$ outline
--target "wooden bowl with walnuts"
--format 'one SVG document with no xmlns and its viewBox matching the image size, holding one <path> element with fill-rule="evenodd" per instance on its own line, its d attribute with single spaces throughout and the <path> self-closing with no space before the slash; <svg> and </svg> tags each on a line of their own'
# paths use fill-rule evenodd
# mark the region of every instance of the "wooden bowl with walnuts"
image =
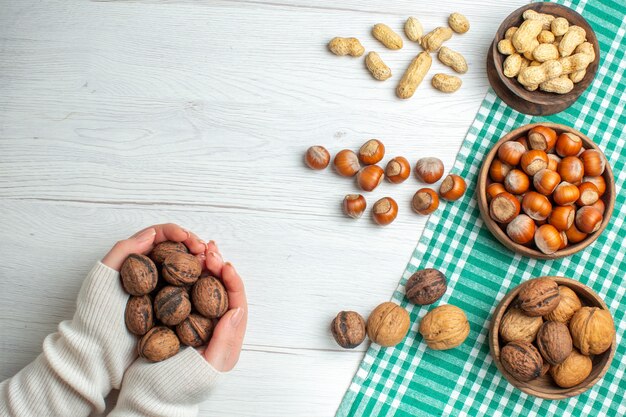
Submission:
<svg viewBox="0 0 626 417">
<path fill-rule="evenodd" d="M 526 5 L 514 11 L 502 23 L 487 54 L 487 72 L 490 83 L 499 97 L 513 108 L 525 114 L 546 115 L 558 113 L 571 106 L 590 85 L 596 75 L 600 58 L 600 51 L 597 37 L 588 22 L 577 12 L 560 4 L 545 2 L 539 2 Z M 544 26 L 525 23 L 530 20 L 540 20 Z M 532 66 L 541 66 L 541 69 L 525 69 Z M 518 28 L 522 28 L 519 34 L 515 34 Z"/>
<path fill-rule="evenodd" d="M 525 393 L 544 399 L 557 400 L 578 395 L 588 390 L 603 377 L 610 367 L 616 348 L 615 324 L 608 308 L 601 298 L 590 288 L 572 279 L 561 277 L 541 277 L 524 282 L 508 293 L 497 306 L 491 321 L 489 337 L 490 352 L 498 369 L 511 384 Z"/>
<path fill-rule="evenodd" d="M 526 125 L 512 131 L 495 144 L 486 157 L 480 171 L 476 191 L 479 208 L 484 222 L 493 235 L 507 248 L 523 255 L 540 259 L 553 259 L 568 256 L 581 251 L 597 239 L 609 223 L 615 205 L 615 183 L 612 170 L 603 152 L 592 140 L 579 131 L 564 125 L 552 123 Z"/>
</svg>

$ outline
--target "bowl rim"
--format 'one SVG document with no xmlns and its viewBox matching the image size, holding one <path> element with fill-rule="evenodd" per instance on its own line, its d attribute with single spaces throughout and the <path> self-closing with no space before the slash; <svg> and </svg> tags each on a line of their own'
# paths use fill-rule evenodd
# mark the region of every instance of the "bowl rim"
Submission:
<svg viewBox="0 0 626 417">
<path fill-rule="evenodd" d="M 476 196 L 481 216 L 483 221 L 494 237 L 510 250 L 535 259 L 556 259 L 572 255 L 583 250 L 595 241 L 605 230 L 612 217 L 615 203 L 615 181 L 611 166 L 603 151 L 588 137 L 581 132 L 569 126 L 548 122 L 541 122 L 524 125 L 512 130 L 493 145 L 490 151 L 484 158 L 478 177 L 478 182 L 476 188 Z M 557 133 L 568 132 L 579 136 L 583 141 L 583 146 L 587 149 L 594 149 L 601 152 L 606 162 L 605 170 L 603 174 L 606 184 L 605 199 L 605 211 L 600 228 L 580 242 L 570 245 L 551 254 L 545 254 L 538 250 L 513 242 L 489 215 L 489 206 L 486 195 L 486 189 L 489 176 L 489 168 L 496 155 L 499 148 L 505 142 L 519 138 L 535 126 L 543 126 L 555 129 Z"/>
<path fill-rule="evenodd" d="M 531 385 L 533 381 L 527 382 L 519 381 L 506 371 L 502 365 L 500 358 L 499 327 L 502 318 L 519 292 L 523 285 L 535 279 L 548 278 L 556 281 L 558 285 L 566 286 L 573 290 L 578 295 L 584 294 L 586 299 L 592 299 L 596 304 L 592 306 L 600 307 L 613 315 L 602 298 L 591 288 L 574 279 L 558 276 L 542 276 L 522 282 L 507 293 L 497 305 L 492 316 L 489 328 L 489 347 L 491 357 L 497 368 L 507 381 L 515 387 L 527 394 L 544 399 L 553 400 L 557 400 L 564 399 L 579 395 L 593 387 L 598 381 L 604 377 L 611 365 L 615 354 L 617 345 L 615 332 L 611 346 L 607 351 L 600 355 L 604 355 L 609 352 L 605 362 L 600 371 L 592 380 L 569 388 L 561 388 L 555 385 L 554 389 L 562 392 L 556 393 L 548 393 L 538 390 Z"/>
<path fill-rule="evenodd" d="M 555 106 L 564 105 L 571 106 L 592 83 L 598 70 L 601 54 L 596 33 L 584 17 L 575 10 L 561 4 L 548 2 L 537 2 L 525 5 L 512 12 L 502 21 L 495 34 L 494 39 L 490 47 L 491 51 L 491 59 L 495 70 L 502 85 L 512 94 L 519 99 L 534 104 L 545 106 Z M 526 10 L 534 10 L 561 16 L 565 13 L 560 14 L 556 11 L 566 11 L 577 19 L 576 25 L 583 27 L 588 34 L 587 41 L 593 44 L 596 55 L 595 60 L 589 64 L 586 75 L 581 82 L 576 83 L 573 91 L 562 95 L 560 94 L 549 93 L 538 90 L 532 92 L 528 91 L 513 78 L 506 77 L 503 72 L 503 63 L 506 57 L 500 53 L 497 47 L 498 42 L 504 38 L 504 34 L 509 27 L 508 21 L 514 18 L 519 19 Z M 567 16 L 570 22 L 571 17 Z M 542 10 L 546 8 L 550 10 Z"/>
</svg>

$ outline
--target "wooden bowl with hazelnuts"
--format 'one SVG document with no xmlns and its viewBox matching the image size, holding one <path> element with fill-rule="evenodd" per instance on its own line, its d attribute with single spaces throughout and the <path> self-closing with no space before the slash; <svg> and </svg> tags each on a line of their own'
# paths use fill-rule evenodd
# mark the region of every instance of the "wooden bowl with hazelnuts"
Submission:
<svg viewBox="0 0 626 417">
<path fill-rule="evenodd" d="M 579 131 L 564 125 L 548 123 L 526 125 L 512 131 L 496 143 L 483 162 L 477 185 L 477 199 L 482 218 L 489 230 L 506 248 L 523 255 L 540 259 L 553 259 L 568 256 L 581 251 L 597 239 L 609 223 L 615 205 L 615 184 L 612 170 L 604 154 L 592 140 Z"/>
<path fill-rule="evenodd" d="M 524 282 L 509 292 L 498 305 L 491 321 L 489 336 L 490 351 L 497 368 L 512 385 L 526 393 L 543 399 L 556 400 L 572 397 L 587 391 L 603 377 L 610 367 L 616 348 L 615 324 L 609 309 L 601 298 L 590 288 L 573 279 L 561 277 L 541 277 Z"/>
</svg>

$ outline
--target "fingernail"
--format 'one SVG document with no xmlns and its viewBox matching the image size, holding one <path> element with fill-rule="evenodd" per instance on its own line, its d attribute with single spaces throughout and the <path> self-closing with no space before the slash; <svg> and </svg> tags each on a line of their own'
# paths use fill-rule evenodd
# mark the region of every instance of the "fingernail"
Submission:
<svg viewBox="0 0 626 417">
<path fill-rule="evenodd" d="M 223 262 L 223 259 L 220 254 L 217 253 L 209 250 L 208 255 L 216 259 L 221 262 Z"/>
<path fill-rule="evenodd" d="M 205 248 L 205 250 L 207 249 L 207 245 L 206 242 L 205 242 L 201 239 L 196 239 L 197 242 Z"/>
<path fill-rule="evenodd" d="M 134 238 L 140 243 L 143 243 L 152 239 L 156 235 L 156 231 L 153 227 L 142 232 Z"/>
<path fill-rule="evenodd" d="M 204 262 L 206 259 L 206 255 L 203 253 L 199 253 L 201 254 L 197 254 L 196 257 L 202 262 Z"/>
<path fill-rule="evenodd" d="M 189 239 L 191 236 L 191 235 L 190 231 L 185 228 L 181 227 L 182 230 L 187 234 L 187 238 L 185 239 Z"/>
<path fill-rule="evenodd" d="M 239 324 L 240 323 L 243 316 L 243 311 L 242 309 L 238 307 L 232 315 L 230 321 L 230 325 L 234 328 L 236 328 Z"/>
<path fill-rule="evenodd" d="M 210 240 L 209 243 L 210 244 L 211 244 L 216 248 L 214 249 L 218 250 L 218 247 L 215 241 L 214 240 Z"/>
</svg>

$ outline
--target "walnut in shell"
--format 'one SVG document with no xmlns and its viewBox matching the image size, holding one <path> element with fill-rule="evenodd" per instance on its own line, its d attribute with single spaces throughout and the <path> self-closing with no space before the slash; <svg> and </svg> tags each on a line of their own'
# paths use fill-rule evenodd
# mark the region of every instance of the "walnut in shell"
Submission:
<svg viewBox="0 0 626 417">
<path fill-rule="evenodd" d="M 510 308 L 504 315 L 500 324 L 499 331 L 500 335 L 504 341 L 509 342 L 518 340 L 531 343 L 535 338 L 539 330 L 543 323 L 542 317 L 532 317 L 527 315 L 518 308 Z"/>
<path fill-rule="evenodd" d="M 211 337 L 216 323 L 211 319 L 206 318 L 198 314 L 192 313 L 183 321 L 176 326 L 176 333 L 180 340 L 180 342 L 188 346 L 197 347 L 201 346 L 207 343 Z"/>
<path fill-rule="evenodd" d="M 331 331 L 337 344 L 344 348 L 352 349 L 360 345 L 365 338 L 366 333 L 365 322 L 362 316 L 356 312 L 352 311 L 340 311 L 331 323 Z"/>
<path fill-rule="evenodd" d="M 140 339 L 138 346 L 138 355 L 152 362 L 159 362 L 173 356 L 179 351 L 180 347 L 179 340 L 174 332 L 169 328 L 162 326 L 154 327 Z"/>
<path fill-rule="evenodd" d="M 140 296 L 150 293 L 156 287 L 158 279 L 158 274 L 156 266 L 152 260 L 146 256 L 139 254 L 131 254 L 124 262 L 120 270 L 121 279 L 125 291 L 132 295 Z"/>
<path fill-rule="evenodd" d="M 463 310 L 453 305 L 443 305 L 435 308 L 426 314 L 420 323 L 419 331 L 430 349 L 437 350 L 447 350 L 458 346 L 464 342 L 468 335 L 470 330 L 469 323 Z"/>
<path fill-rule="evenodd" d="M 546 315 L 553 311 L 559 303 L 560 297 L 557 283 L 553 280 L 549 278 L 539 278 L 528 281 L 520 290 L 517 297 L 518 307 L 525 313 L 530 316 L 541 316 Z"/>
<path fill-rule="evenodd" d="M 516 379 L 523 382 L 531 381 L 541 375 L 543 368 L 543 361 L 541 356 L 537 349 L 531 344 L 527 342 L 517 341 L 513 341 L 504 346 L 500 353 L 501 362 L 506 371 L 512 375 Z"/>
<path fill-rule="evenodd" d="M 222 283 L 216 278 L 208 275 L 200 278 L 193 287 L 191 294 L 193 305 L 199 313 L 208 318 L 218 318 L 225 314 L 228 309 L 229 304 L 227 292 Z"/>
<path fill-rule="evenodd" d="M 191 254 L 179 252 L 176 252 L 169 255 L 163 262 L 162 273 L 164 279 L 170 284 L 178 286 L 185 286 L 194 284 L 200 276 L 202 271 L 202 265 L 199 259 L 195 256 Z"/>
<path fill-rule="evenodd" d="M 158 244 L 151 252 L 149 256 L 155 263 L 161 265 L 165 260 L 168 256 L 174 253 L 188 253 L 188 249 L 183 243 L 179 242 L 167 241 Z"/>
<path fill-rule="evenodd" d="M 615 329 L 613 320 L 609 311 L 596 307 L 581 307 L 574 315 L 570 321 L 569 326 L 574 344 L 580 351 L 584 355 L 596 355 L 604 352 L 611 347 L 615 334 Z"/>
<path fill-rule="evenodd" d="M 392 302 L 385 302 L 376 307 L 369 316 L 367 323 L 367 334 L 372 341 L 382 346 L 388 347 L 396 345 L 402 341 L 408 332 L 410 325 L 410 318 L 408 312 L 400 306 Z"/>
<path fill-rule="evenodd" d="M 155 296 L 154 305 L 155 315 L 163 324 L 171 326 L 178 324 L 188 317 L 191 311 L 191 305 L 188 293 L 185 288 L 173 286 L 166 286 Z"/>
<path fill-rule="evenodd" d="M 569 330 L 565 324 L 553 321 L 547 321 L 542 325 L 537 334 L 537 339 L 536 344 L 544 360 L 551 365 L 557 365 L 561 363 L 571 354 L 572 348 L 572 339 Z"/>
<path fill-rule="evenodd" d="M 553 311 L 544 316 L 545 320 L 561 322 L 561 323 L 568 324 L 572 316 L 582 307 L 582 303 L 576 293 L 569 287 L 562 285 L 558 287 L 560 298 L 559 303 Z"/>
<path fill-rule="evenodd" d="M 549 372 L 557 385 L 563 388 L 571 388 L 583 382 L 590 374 L 592 370 L 592 360 L 587 356 L 583 355 L 575 349 L 573 349 L 570 355 L 560 364 L 551 367 Z"/>
<path fill-rule="evenodd" d="M 151 329 L 154 325 L 154 316 L 153 312 L 152 301 L 149 295 L 145 295 L 143 296 L 131 296 L 127 303 L 125 313 L 125 323 L 128 330 L 132 333 L 139 336 L 143 335 Z"/>
<path fill-rule="evenodd" d="M 438 270 L 431 268 L 429 268 L 418 271 L 410 277 L 405 286 L 406 298 L 413 303 L 419 305 L 427 305 L 433 303 L 443 296 L 447 288 L 447 284 L 445 276 Z"/>
</svg>

